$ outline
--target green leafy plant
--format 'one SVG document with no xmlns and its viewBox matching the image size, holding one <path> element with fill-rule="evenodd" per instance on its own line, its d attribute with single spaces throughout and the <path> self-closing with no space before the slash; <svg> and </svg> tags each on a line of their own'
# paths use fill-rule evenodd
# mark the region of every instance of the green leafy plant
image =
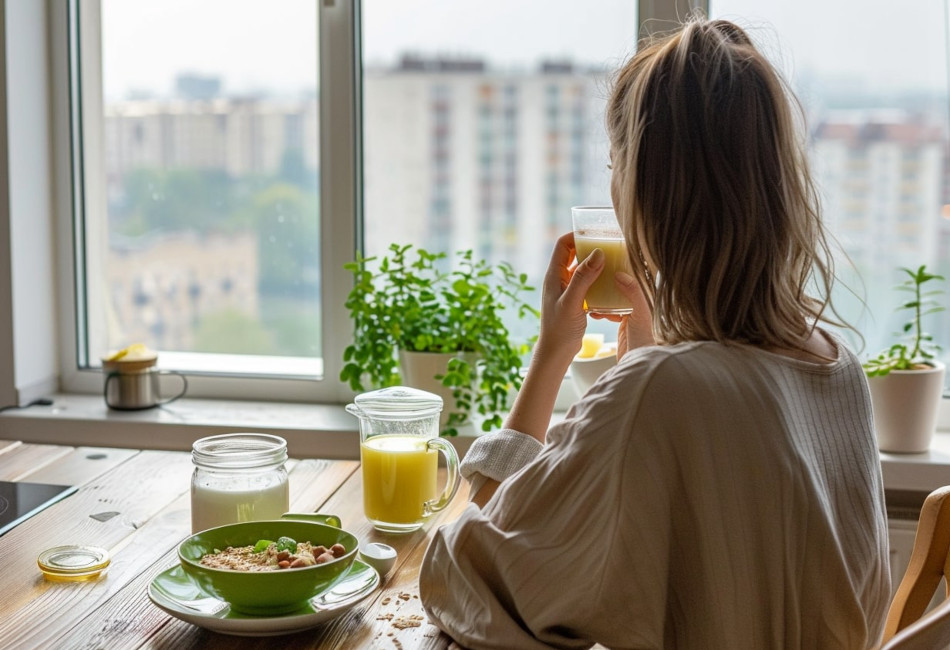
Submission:
<svg viewBox="0 0 950 650">
<path fill-rule="evenodd" d="M 922 285 L 934 281 L 944 281 L 944 276 L 928 273 L 925 265 L 921 265 L 916 271 L 906 268 L 899 269 L 909 277 L 896 289 L 914 294 L 912 299 L 899 306 L 898 311 L 909 310 L 913 315 L 903 326 L 901 333 L 907 337 L 907 342 L 898 342 L 863 364 L 868 376 L 883 376 L 894 370 L 912 370 L 930 366 L 929 360 L 934 358 L 934 354 L 941 347 L 933 342 L 933 337 L 922 330 L 922 317 L 945 310 L 942 306 L 934 300 L 933 296 L 941 294 L 943 290 L 937 289 L 925 291 Z"/>
<path fill-rule="evenodd" d="M 358 254 L 355 261 L 344 266 L 354 276 L 354 285 L 345 303 L 354 326 L 354 341 L 344 351 L 341 378 L 355 391 L 398 385 L 401 381 L 397 354 L 399 350 L 458 353 L 449 363 L 445 374 L 435 378 L 451 390 L 456 403 L 448 418 L 443 435 L 457 435 L 457 426 L 467 421 L 470 411 L 483 415 L 482 428 L 487 431 L 502 424 L 502 414 L 507 408 L 510 391 L 520 389 L 522 359 L 533 339 L 520 344 L 514 343 L 502 318 L 503 309 L 516 309 L 519 318 L 538 318 L 538 311 L 523 300 L 532 289 L 525 274 L 519 274 L 505 261 L 493 266 L 482 260 L 475 260 L 471 250 L 458 251 L 451 261 L 446 253 L 433 253 L 407 245 L 391 244 L 386 256 L 365 258 Z M 442 269 L 453 261 L 451 270 Z"/>
</svg>

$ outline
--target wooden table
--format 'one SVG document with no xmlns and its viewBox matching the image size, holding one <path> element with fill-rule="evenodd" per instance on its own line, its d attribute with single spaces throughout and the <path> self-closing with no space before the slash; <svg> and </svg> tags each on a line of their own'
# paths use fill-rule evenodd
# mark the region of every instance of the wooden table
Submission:
<svg viewBox="0 0 950 650">
<path fill-rule="evenodd" d="M 339 514 L 345 527 L 363 542 L 382 541 L 398 549 L 398 564 L 370 597 L 335 619 L 305 632 L 276 637 L 241 637 L 213 633 L 170 616 L 152 604 L 145 590 L 156 574 L 177 564 L 176 547 L 190 532 L 190 480 L 192 469 L 190 453 L 30 444 L 0 439 L 0 480 L 79 485 L 78 492 L 47 508 L 0 537 L 0 648 L 274 648 L 447 648 L 455 644 L 427 621 L 418 596 L 418 570 L 433 529 L 457 517 L 467 502 L 467 485 L 464 480 L 453 503 L 418 531 L 407 535 L 387 535 L 374 530 L 362 514 L 361 479 L 357 461 L 299 460 L 289 462 L 292 511 Z M 113 561 L 99 579 L 83 582 L 48 582 L 37 567 L 36 558 L 43 549 L 64 544 L 85 544 L 107 548 Z M 422 616 L 419 626 L 395 625 Z"/>
</svg>

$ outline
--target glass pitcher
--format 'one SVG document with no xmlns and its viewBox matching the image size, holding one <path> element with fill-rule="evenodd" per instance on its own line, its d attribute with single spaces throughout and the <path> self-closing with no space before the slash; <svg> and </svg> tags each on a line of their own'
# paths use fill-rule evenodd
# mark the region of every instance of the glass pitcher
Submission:
<svg viewBox="0 0 950 650">
<path fill-rule="evenodd" d="M 437 395 L 408 387 L 396 386 L 358 395 L 345 409 L 359 419 L 364 508 L 367 519 L 379 530 L 392 533 L 411 532 L 420 528 L 428 517 L 446 507 L 454 496 L 459 486 L 458 457 L 453 445 L 439 436 L 439 416 L 442 409 L 442 399 Z M 440 493 L 438 486 L 438 451 L 444 455 L 448 472 L 446 483 Z"/>
</svg>

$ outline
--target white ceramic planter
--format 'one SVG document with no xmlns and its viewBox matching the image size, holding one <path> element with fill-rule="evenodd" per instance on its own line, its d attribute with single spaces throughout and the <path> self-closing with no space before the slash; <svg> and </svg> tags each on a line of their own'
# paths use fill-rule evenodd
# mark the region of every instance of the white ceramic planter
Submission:
<svg viewBox="0 0 950 650">
<path fill-rule="evenodd" d="M 899 453 L 918 453 L 927 451 L 930 447 L 936 426 L 937 414 L 944 387 L 945 365 L 934 360 L 932 369 L 893 371 L 884 376 L 868 377 L 878 444 L 880 451 Z"/>
<path fill-rule="evenodd" d="M 440 416 L 440 427 L 444 428 L 451 412 L 462 410 L 455 407 L 455 401 L 452 390 L 442 385 L 440 381 L 435 379 L 436 375 L 442 375 L 446 373 L 449 360 L 458 357 L 458 353 L 419 352 L 399 350 L 400 373 L 404 385 L 433 393 L 441 397 L 443 401 L 443 410 Z"/>
</svg>

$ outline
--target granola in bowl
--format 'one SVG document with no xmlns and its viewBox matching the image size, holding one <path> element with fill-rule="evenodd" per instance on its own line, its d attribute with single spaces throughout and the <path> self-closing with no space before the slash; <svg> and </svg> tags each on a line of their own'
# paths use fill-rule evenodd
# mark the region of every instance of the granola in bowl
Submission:
<svg viewBox="0 0 950 650">
<path fill-rule="evenodd" d="M 299 543 L 289 538 L 283 537 L 276 542 L 264 539 L 252 546 L 228 547 L 203 556 L 199 564 L 212 568 L 249 572 L 272 571 L 285 569 L 300 568 L 326 563 L 344 555 L 347 549 L 341 544 L 334 544 L 329 549 L 322 545 L 314 546 L 308 541 Z"/>
</svg>

